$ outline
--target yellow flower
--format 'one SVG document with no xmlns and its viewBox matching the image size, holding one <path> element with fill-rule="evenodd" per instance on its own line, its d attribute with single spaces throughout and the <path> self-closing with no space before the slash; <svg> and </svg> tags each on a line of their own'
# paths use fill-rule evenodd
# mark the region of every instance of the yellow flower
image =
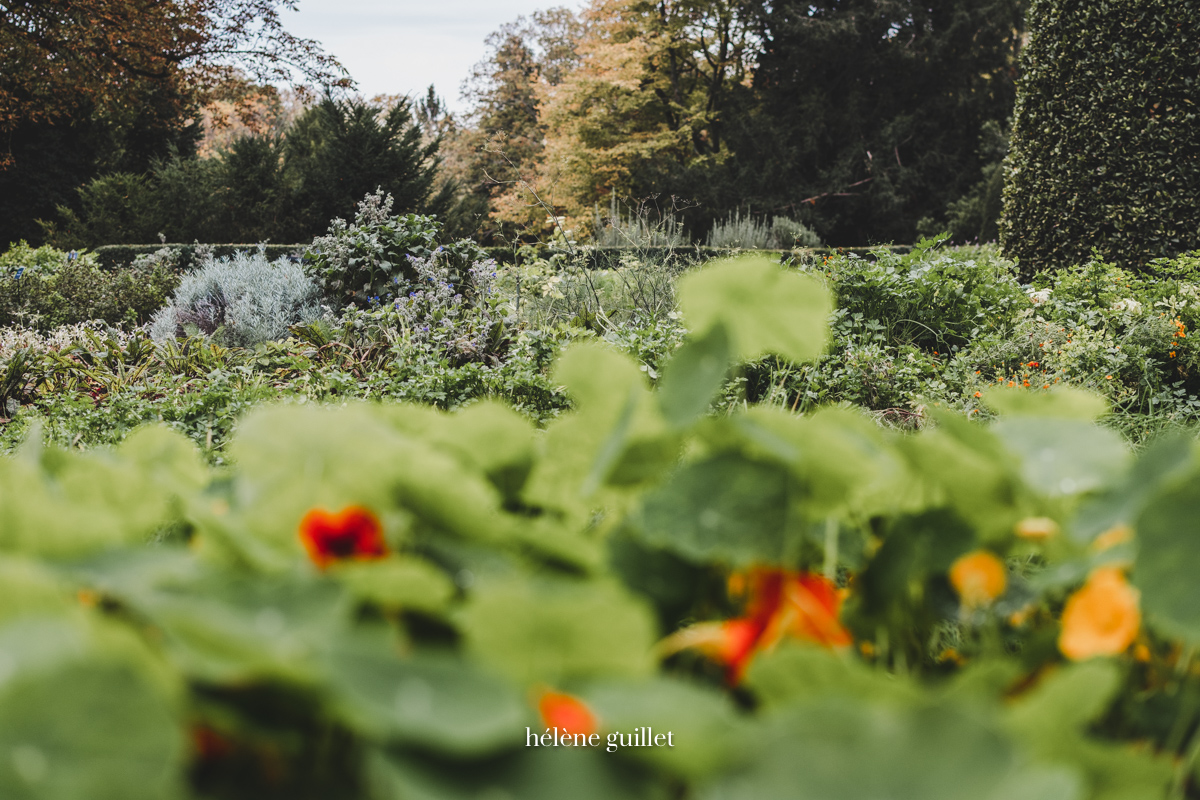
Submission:
<svg viewBox="0 0 1200 800">
<path fill-rule="evenodd" d="M 1097 656 L 1120 654 L 1134 642 L 1140 627 L 1139 592 L 1129 585 L 1120 569 L 1104 566 L 1093 571 L 1083 586 L 1069 597 L 1063 614 L 1059 645 L 1061 652 L 1071 660 L 1082 660 Z"/>
<path fill-rule="evenodd" d="M 1020 520 L 1016 527 L 1016 533 L 1019 537 L 1031 540 L 1045 540 L 1058 533 L 1060 527 L 1053 519 L 1046 517 L 1031 517 Z"/>
<path fill-rule="evenodd" d="M 1005 591 L 1007 579 L 1005 566 L 999 558 L 990 552 L 979 550 L 962 556 L 953 563 L 949 572 L 949 579 L 965 607 L 974 608 L 988 605 Z"/>
</svg>

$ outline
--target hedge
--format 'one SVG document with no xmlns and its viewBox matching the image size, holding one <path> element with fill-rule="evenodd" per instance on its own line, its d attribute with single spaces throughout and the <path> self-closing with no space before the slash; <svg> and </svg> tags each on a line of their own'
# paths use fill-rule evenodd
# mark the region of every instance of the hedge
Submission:
<svg viewBox="0 0 1200 800">
<path fill-rule="evenodd" d="M 589 267 L 595 269 L 611 268 L 619 265 L 621 257 L 631 253 L 643 258 L 654 259 L 701 261 L 730 254 L 739 251 L 697 246 L 679 247 L 620 248 L 614 247 L 584 247 L 579 250 L 587 259 Z M 194 265 L 196 249 L 204 245 L 188 244 L 146 244 L 142 245 L 107 245 L 96 248 L 94 252 L 101 267 L 109 271 L 130 266 L 137 256 L 154 253 L 164 248 L 179 251 L 179 271 L 189 271 Z M 876 246 L 843 248 L 805 248 L 789 251 L 758 251 L 789 260 L 838 254 L 853 254 L 868 259 L 872 252 L 883 249 L 902 254 L 911 250 L 908 246 Z M 265 246 L 268 259 L 274 260 L 280 257 L 301 257 L 309 244 L 269 244 Z M 517 251 L 510 247 L 484 248 L 489 256 L 501 264 L 511 264 L 515 260 Z M 245 244 L 207 245 L 219 257 L 233 255 L 236 251 L 257 249 L 258 245 Z M 558 254 L 569 255 L 568 251 L 547 247 L 537 247 L 537 255 L 541 258 L 549 258 Z"/>
<path fill-rule="evenodd" d="M 1153 259 L 1200 248 L 1200 4 L 1193 0 L 1034 0 L 1029 11 L 1031 36 L 1023 54 L 1011 147 L 1006 166 L 1001 242 L 1007 256 L 1019 258 L 1024 274 L 1084 262 L 1095 247 L 1105 259 L 1137 270 Z"/>
</svg>

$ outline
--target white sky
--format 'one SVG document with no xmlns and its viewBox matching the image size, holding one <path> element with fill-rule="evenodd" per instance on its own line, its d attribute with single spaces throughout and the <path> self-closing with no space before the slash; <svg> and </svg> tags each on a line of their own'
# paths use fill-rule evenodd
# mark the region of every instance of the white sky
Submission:
<svg viewBox="0 0 1200 800">
<path fill-rule="evenodd" d="M 453 111 L 465 110 L 459 95 L 461 83 L 468 77 L 471 67 L 485 56 L 484 38 L 503 24 L 534 11 L 561 5 L 578 8 L 579 0 L 300 0 L 297 12 L 282 12 L 284 28 L 294 35 L 317 40 L 342 63 L 357 82 L 359 92 L 368 98 L 378 94 L 423 94 L 431 83 Z"/>
</svg>

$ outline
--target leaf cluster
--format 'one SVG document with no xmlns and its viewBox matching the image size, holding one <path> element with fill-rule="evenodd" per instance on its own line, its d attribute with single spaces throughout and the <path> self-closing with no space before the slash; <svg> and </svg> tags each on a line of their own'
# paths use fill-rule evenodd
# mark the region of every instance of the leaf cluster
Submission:
<svg viewBox="0 0 1200 800">
<path fill-rule="evenodd" d="M 6 671 L 0 686 L 0 740 L 14 756 L 0 765 L 0 789 L 13 798 L 78 789 L 89 796 L 262 798 L 511 796 L 761 798 L 1148 798 L 1194 794 L 1196 668 L 1189 654 L 1200 632 L 1194 581 L 1197 452 L 1189 440 L 1168 440 L 1134 458 L 1118 436 L 1092 423 L 1104 403 L 1084 393 L 989 392 L 1000 419 L 986 427 L 943 413 L 936 428 L 901 435 L 839 408 L 804 416 L 764 407 L 712 418 L 705 411 L 736 364 L 770 354 L 802 364 L 826 350 L 832 298 L 818 279 L 754 258 L 717 263 L 681 279 L 677 297 L 691 333 L 652 390 L 635 363 L 596 341 L 569 349 L 553 371 L 574 405 L 540 432 L 502 403 L 483 402 L 450 414 L 410 404 L 275 405 L 248 416 L 230 446 L 230 467 L 212 472 L 189 441 L 160 427 L 143 428 L 110 450 L 73 454 L 30 439 L 14 457 L 0 460 L 0 638 Z M 655 642 L 698 620 L 728 620 L 738 613 L 737 579 L 747 566 L 823 574 L 847 596 L 841 618 L 855 644 L 838 652 L 787 639 L 757 653 L 743 685 L 731 691 L 704 657 L 655 648 Z M 1132 648 L 1073 664 L 1057 648 L 1066 603 L 1096 568 L 1130 570 L 1143 616 Z M 644 727 L 674 733 L 675 747 L 576 748 L 530 747 L 525 730 L 542 732 L 537 700 L 549 687 L 572 694 L 606 737 Z M 315 566 L 299 534 L 309 511 L 366 508 L 378 521 L 386 556 Z M 1003 567 L 1004 585 L 986 606 L 961 603 L 947 573 L 961 556 L 983 551 Z"/>
</svg>

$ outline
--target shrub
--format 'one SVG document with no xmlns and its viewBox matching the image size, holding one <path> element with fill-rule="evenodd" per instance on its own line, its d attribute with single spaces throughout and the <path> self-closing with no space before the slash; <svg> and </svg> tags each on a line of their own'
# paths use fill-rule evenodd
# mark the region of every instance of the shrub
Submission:
<svg viewBox="0 0 1200 800">
<path fill-rule="evenodd" d="M 165 304 L 178 283 L 174 257 L 166 252 L 140 256 L 131 267 L 118 271 L 108 271 L 100 268 L 93 253 L 65 253 L 47 246 L 35 250 L 17 246 L 0 258 L 0 300 L 0 325 L 22 324 L 44 330 L 59 326 L 99 320 L 112 325 L 132 326 L 144 323 Z"/>
<path fill-rule="evenodd" d="M 328 299 L 340 306 L 353 302 L 363 307 L 373 302 L 390 302 L 395 296 L 405 294 L 418 277 L 408 258 L 429 258 L 437 251 L 456 279 L 462 279 L 464 271 L 476 262 L 486 260 L 484 250 L 470 240 L 462 240 L 441 246 L 437 244 L 442 225 L 433 217 L 414 214 L 391 216 L 393 200 L 380 189 L 364 198 L 359 204 L 353 224 L 339 218 L 332 221 L 327 236 L 315 238 L 305 257 L 309 270 L 320 282 Z"/>
<path fill-rule="evenodd" d="M 1019 260 L 1025 273 L 1083 262 L 1094 247 L 1102 258 L 1140 268 L 1153 257 L 1169 256 L 1200 245 L 1196 199 L 1200 192 L 1200 142 L 1200 6 L 1191 0 L 1133 0 L 1099 3 L 1088 0 L 1034 0 L 1029 11 L 1031 37 L 1025 47 L 1005 186 L 1001 241 L 1007 254 Z"/>
<path fill-rule="evenodd" d="M 215 337 L 229 344 L 246 346 L 287 336 L 289 326 L 313 321 L 321 312 L 318 288 L 299 265 L 285 259 L 269 262 L 262 250 L 252 253 L 237 253 L 232 258 L 210 259 L 195 272 L 183 278 L 171 304 L 155 315 L 151 325 L 152 334 L 157 341 L 165 341 L 182 335 L 200 333 Z"/>
<path fill-rule="evenodd" d="M 941 240 L 924 240 L 910 254 L 900 255 L 881 249 L 873 262 L 853 256 L 829 262 L 828 269 L 838 301 L 838 311 L 832 328 L 838 336 L 857 335 L 895 345 L 913 345 L 944 353 L 957 349 L 988 329 L 1004 329 L 1012 323 L 1016 309 L 1029 304 L 1016 281 L 1012 264 L 980 250 L 975 254 L 940 250 Z"/>
<path fill-rule="evenodd" d="M 821 247 L 821 241 L 817 234 L 801 223 L 786 217 L 772 217 L 769 222 L 765 219 L 758 219 L 748 214 L 743 218 L 740 212 L 733 212 L 724 220 L 715 223 L 708 236 L 707 243 L 709 247 L 721 248 L 770 249 L 791 249 L 801 247 Z"/>
</svg>

